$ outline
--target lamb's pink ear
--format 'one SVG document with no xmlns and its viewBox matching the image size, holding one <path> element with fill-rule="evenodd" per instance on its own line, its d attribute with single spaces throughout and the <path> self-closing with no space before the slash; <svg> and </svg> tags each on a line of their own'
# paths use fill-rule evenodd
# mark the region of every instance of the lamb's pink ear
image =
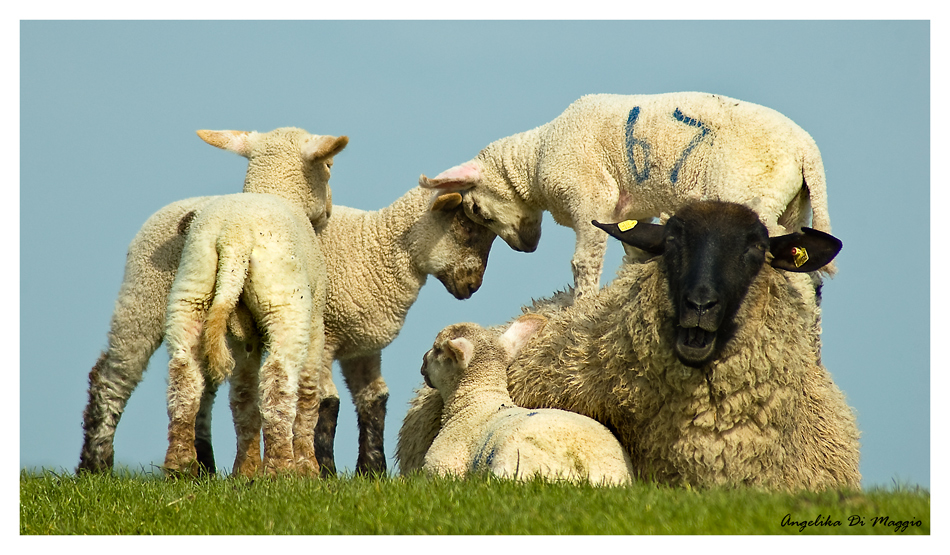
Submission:
<svg viewBox="0 0 950 555">
<path fill-rule="evenodd" d="M 249 138 L 251 133 L 245 131 L 225 130 L 198 130 L 197 133 L 200 138 L 211 145 L 240 155 L 248 158 L 250 154 L 250 145 Z"/>
<path fill-rule="evenodd" d="M 499 339 L 509 358 L 514 359 L 535 333 L 541 330 L 547 321 L 545 317 L 535 314 L 527 314 L 514 321 Z"/>
<path fill-rule="evenodd" d="M 348 143 L 348 136 L 338 136 L 340 137 L 317 135 L 313 135 L 307 139 L 301 147 L 301 151 L 304 158 L 309 160 L 322 161 L 331 158 L 336 155 L 346 147 Z"/>
<path fill-rule="evenodd" d="M 463 337 L 459 337 L 448 341 L 448 344 L 452 350 L 456 359 L 462 367 L 468 367 L 474 352 L 474 345 L 467 339 Z"/>
<path fill-rule="evenodd" d="M 456 192 L 451 192 L 449 193 L 436 193 L 432 199 L 430 209 L 432 211 L 451 211 L 458 207 L 462 201 L 462 197 L 460 193 Z"/>
<path fill-rule="evenodd" d="M 428 178 L 424 174 L 420 176 L 419 183 L 423 188 L 436 189 L 448 192 L 468 190 L 477 185 L 481 178 L 481 172 L 480 165 L 474 161 L 470 161 L 463 164 L 456 166 L 444 171 L 433 178 Z"/>
</svg>

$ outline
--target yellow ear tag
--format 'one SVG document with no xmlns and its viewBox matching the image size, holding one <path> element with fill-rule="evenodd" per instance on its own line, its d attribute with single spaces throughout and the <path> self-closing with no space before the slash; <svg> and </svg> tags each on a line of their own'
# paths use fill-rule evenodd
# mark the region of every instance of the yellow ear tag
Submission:
<svg viewBox="0 0 950 555">
<path fill-rule="evenodd" d="M 627 220 L 617 224 L 619 231 L 624 232 L 631 229 L 637 225 L 637 220 Z"/>
<path fill-rule="evenodd" d="M 793 257 L 794 263 L 797 268 L 802 266 L 808 261 L 809 257 L 807 252 L 804 247 L 793 247 L 791 253 Z"/>
</svg>

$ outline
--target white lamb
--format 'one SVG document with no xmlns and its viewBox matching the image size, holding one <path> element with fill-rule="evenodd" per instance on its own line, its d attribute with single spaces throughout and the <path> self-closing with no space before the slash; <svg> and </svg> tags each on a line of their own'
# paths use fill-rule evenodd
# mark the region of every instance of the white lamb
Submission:
<svg viewBox="0 0 950 555">
<path fill-rule="evenodd" d="M 104 471 L 113 468 L 113 441 L 116 427 L 131 393 L 140 381 L 150 357 L 163 341 L 166 303 L 179 262 L 185 238 L 184 233 L 195 214 L 195 210 L 211 201 L 214 197 L 199 197 L 171 203 L 148 219 L 130 244 L 123 278 L 108 334 L 108 346 L 89 373 L 89 400 L 83 415 L 84 441 L 77 471 Z M 198 135 L 208 143 L 248 158 L 248 171 L 244 186 L 244 192 L 270 193 L 307 207 L 308 216 L 319 226 L 325 224 L 330 206 L 328 183 L 333 157 L 344 148 L 348 140 L 345 136 L 312 135 L 298 128 L 282 128 L 266 133 L 231 131 L 199 131 Z M 199 435 L 197 444 L 200 458 L 210 439 Z M 258 348 L 237 361 L 243 363 L 261 356 Z M 317 200 L 317 195 L 326 195 L 323 200 Z"/>
<path fill-rule="evenodd" d="M 232 403 L 239 455 L 234 471 L 251 476 L 259 471 L 260 460 L 246 454 L 259 452 L 259 431 L 263 425 L 264 439 L 263 467 L 268 474 L 295 471 L 306 475 L 318 472 L 311 435 L 316 419 L 317 373 L 324 346 L 323 314 L 325 309 L 327 278 L 322 253 L 311 223 L 303 208 L 271 194 L 242 193 L 218 198 L 203 206 L 192 222 L 168 300 L 165 336 L 170 358 L 168 398 L 169 444 L 163 468 L 168 472 L 198 474 L 199 466 L 195 443 L 195 422 L 207 378 L 217 385 L 230 376 L 235 396 L 244 402 Z M 226 337 L 229 321 L 239 300 L 248 308 L 265 341 L 267 360 L 257 371 L 242 364 L 232 376 L 235 366 Z M 207 369 L 202 363 L 207 356 Z"/>
<path fill-rule="evenodd" d="M 439 333 L 431 350 L 426 353 L 422 369 L 426 384 L 438 390 L 443 400 L 442 427 L 426 453 L 423 469 L 431 474 L 460 476 L 487 470 L 500 477 L 525 480 L 540 476 L 547 480 L 588 481 L 595 485 L 622 485 L 630 482 L 633 470 L 629 457 L 609 430 L 594 420 L 575 413 L 554 409 L 527 409 L 516 406 L 507 392 L 506 369 L 535 332 L 545 325 L 545 317 L 528 314 L 512 323 L 500 336 L 475 324 L 454 324 Z"/>
<path fill-rule="evenodd" d="M 464 192 L 466 212 L 472 219 L 491 228 L 515 250 L 532 252 L 540 239 L 542 212 L 548 210 L 556 222 L 576 230 L 576 242 L 572 265 L 576 297 L 594 292 L 598 287 L 606 246 L 606 236 L 588 224 L 593 220 L 614 222 L 629 219 L 645 220 L 674 212 L 683 204 L 695 200 L 718 200 L 747 203 L 758 197 L 757 211 L 772 234 L 794 232 L 807 225 L 830 233 L 825 177 L 820 153 L 812 138 L 791 120 L 772 109 L 718 95 L 688 92 L 651 95 L 587 95 L 576 101 L 550 123 L 488 144 L 474 159 L 429 178 L 420 176 L 420 186 Z M 833 265 L 824 270 L 833 274 Z"/>
</svg>

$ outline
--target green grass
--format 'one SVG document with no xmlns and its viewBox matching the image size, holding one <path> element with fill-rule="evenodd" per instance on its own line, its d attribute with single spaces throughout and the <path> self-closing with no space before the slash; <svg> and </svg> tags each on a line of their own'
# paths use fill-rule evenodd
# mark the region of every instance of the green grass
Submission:
<svg viewBox="0 0 950 555">
<path fill-rule="evenodd" d="M 332 480 L 207 478 L 195 480 L 165 480 L 160 474 L 130 473 L 102 476 L 20 471 L 20 533 L 24 535 L 63 534 L 793 534 L 930 534 L 930 494 L 922 489 L 901 487 L 854 492 L 778 494 L 747 490 L 718 490 L 698 491 L 639 484 L 624 488 L 598 488 L 539 482 L 515 483 L 482 476 L 461 480 L 428 478 L 423 476 L 370 478 L 344 477 Z M 781 526 L 784 516 L 796 521 L 839 520 L 840 526 Z M 852 514 L 864 518 L 864 525 L 848 526 Z M 892 525 L 872 521 L 876 517 L 888 517 Z M 892 522 L 913 522 L 902 531 Z"/>
</svg>

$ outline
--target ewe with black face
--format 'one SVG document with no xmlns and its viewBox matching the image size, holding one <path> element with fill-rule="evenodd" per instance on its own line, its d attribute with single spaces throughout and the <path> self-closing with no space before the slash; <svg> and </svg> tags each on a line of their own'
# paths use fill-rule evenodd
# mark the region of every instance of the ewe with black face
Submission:
<svg viewBox="0 0 950 555">
<path fill-rule="evenodd" d="M 820 361 L 819 276 L 812 272 L 830 262 L 841 247 L 837 238 L 812 230 L 770 239 L 756 213 L 740 205 L 702 201 L 682 208 L 664 224 L 597 224 L 625 242 L 658 256 L 644 263 L 624 265 L 613 282 L 594 295 L 574 301 L 565 292 L 525 310 L 547 316 L 548 324 L 521 352 L 508 370 L 508 388 L 513 400 L 523 407 L 554 407 L 586 415 L 606 425 L 628 451 L 639 479 L 696 486 L 747 485 L 776 489 L 817 489 L 860 486 L 858 433 L 852 411 Z M 401 431 L 397 455 L 403 473 L 417 469 L 439 426 L 440 398 L 423 389 L 412 403 Z"/>
</svg>

